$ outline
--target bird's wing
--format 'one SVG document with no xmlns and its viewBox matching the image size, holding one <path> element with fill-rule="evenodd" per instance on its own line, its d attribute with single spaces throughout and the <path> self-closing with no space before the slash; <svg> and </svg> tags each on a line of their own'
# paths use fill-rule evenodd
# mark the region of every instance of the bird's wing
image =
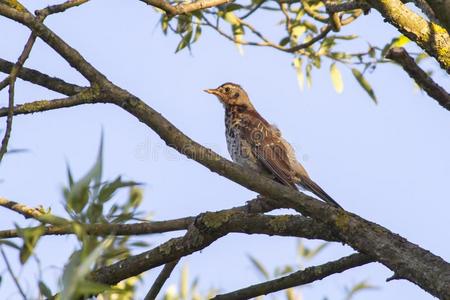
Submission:
<svg viewBox="0 0 450 300">
<path fill-rule="evenodd" d="M 275 133 L 269 124 L 263 120 L 256 118 L 251 118 L 244 127 L 244 133 L 246 140 L 250 143 L 253 153 L 260 162 L 282 183 L 292 187 L 297 188 L 294 182 L 294 176 L 295 174 L 290 163 L 286 147 Z"/>
</svg>

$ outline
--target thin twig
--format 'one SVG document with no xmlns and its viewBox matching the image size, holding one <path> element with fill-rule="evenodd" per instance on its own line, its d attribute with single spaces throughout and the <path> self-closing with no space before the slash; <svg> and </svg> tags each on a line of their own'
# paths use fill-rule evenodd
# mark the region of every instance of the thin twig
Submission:
<svg viewBox="0 0 450 300">
<path fill-rule="evenodd" d="M 174 6 L 167 2 L 163 0 L 139 0 L 147 4 L 158 8 L 166 12 L 166 14 L 170 16 L 174 16 L 182 14 L 187 14 L 199 10 L 217 6 L 232 2 L 232 0 L 201 0 L 188 3 L 184 3 L 180 4 Z"/>
<path fill-rule="evenodd" d="M 13 281 L 22 297 L 25 300 L 27 300 L 27 297 L 20 284 L 16 276 L 15 276 L 9 261 L 4 251 L 2 246 L 0 246 L 0 251 L 4 261 L 7 268 L 8 272 L 13 280 Z"/>
<path fill-rule="evenodd" d="M 243 20 L 249 17 L 261 7 L 265 2 L 265 0 L 261 0 L 261 1 L 245 14 L 239 19 Z"/>
<path fill-rule="evenodd" d="M 313 282 L 334 274 L 343 272 L 343 271 L 363 265 L 375 261 L 365 254 L 356 253 L 331 262 L 330 262 L 317 266 L 310 267 L 305 269 L 277 279 L 268 281 L 225 294 L 219 295 L 211 299 L 216 300 L 237 300 L 250 299 L 262 295 L 264 295 L 297 286 Z"/>
<path fill-rule="evenodd" d="M 63 12 L 70 8 L 74 7 L 79 6 L 89 1 L 90 0 L 69 0 L 61 4 L 51 5 L 43 9 L 38 10 L 35 12 L 38 17 L 46 18 L 49 15 Z"/>
<path fill-rule="evenodd" d="M 0 91 L 4 86 L 9 85 L 9 97 L 8 106 L 9 106 L 5 132 L 4 136 L 1 143 L 0 152 L 0 162 L 2 161 L 3 157 L 6 153 L 12 129 L 13 118 L 15 81 L 18 73 L 23 66 L 30 54 L 37 37 L 37 36 L 33 31 L 29 37 L 20 56 L 12 69 L 10 75 L 1 82 L 0 83 Z M 58 5 L 53 5 L 41 10 L 36 11 L 37 18 L 36 21 L 42 23 L 48 15 L 65 11 L 69 8 L 80 5 L 90 0 L 70 0 Z"/>
<path fill-rule="evenodd" d="M 14 103 L 15 83 L 18 73 L 29 56 L 30 53 L 37 37 L 34 33 L 31 33 L 26 43 L 22 52 L 13 67 L 10 74 L 4 81 L 8 80 L 9 87 L 8 94 L 9 94 L 8 101 L 8 114 L 7 116 L 5 133 L 1 143 L 0 154 L 0 162 L 2 161 L 3 157 L 6 153 L 12 129 L 13 117 Z"/>
<path fill-rule="evenodd" d="M 22 67 L 18 73 L 17 77 L 21 79 L 46 88 L 53 91 L 69 96 L 74 95 L 88 88 L 69 83 L 59 78 L 52 77 L 48 75 L 33 69 Z M 0 72 L 9 74 L 14 66 L 14 63 L 0 58 Z"/>
<path fill-rule="evenodd" d="M 50 100 L 40 100 L 36 101 L 15 106 L 13 111 L 14 115 L 28 114 L 45 111 L 64 108 L 87 104 L 108 103 L 108 99 L 102 98 L 92 89 L 88 88 L 77 94 L 68 97 Z M 7 115 L 7 108 L 0 108 L 0 117 Z"/>
<path fill-rule="evenodd" d="M 144 300 L 152 300 L 156 299 L 156 298 L 164 284 L 170 276 L 172 272 L 180 260 L 181 259 L 177 259 L 164 265 L 163 269 L 162 270 L 151 287 L 149 291 L 145 297 Z"/>
<path fill-rule="evenodd" d="M 417 65 L 412 57 L 408 53 L 404 48 L 400 47 L 395 47 L 390 49 L 386 55 L 386 58 L 391 59 L 400 64 L 403 68 L 408 74 L 429 96 L 433 98 L 443 107 L 448 110 L 450 110 L 450 95 L 445 89 L 435 82 L 433 80 L 430 76 Z"/>
<path fill-rule="evenodd" d="M 169 232 L 173 231 L 184 230 L 194 221 L 194 217 L 188 217 L 184 218 L 162 221 L 143 222 L 127 224 L 104 223 L 94 224 L 78 224 L 85 230 L 87 235 L 103 236 L 116 235 L 114 236 L 126 235 L 139 235 L 159 233 Z M 42 235 L 42 236 L 51 235 L 63 235 L 74 234 L 75 230 L 71 224 L 66 225 L 52 226 L 46 226 Z M 12 238 L 19 237 L 20 233 L 15 229 L 9 229 L 0 231 L 0 238 Z M 35 227 L 30 227 L 29 229 L 37 228 Z"/>
<path fill-rule="evenodd" d="M 18 213 L 22 215 L 26 218 L 32 218 L 37 220 L 43 223 L 55 225 L 59 226 L 60 225 L 69 223 L 65 218 L 58 217 L 47 212 L 44 212 L 38 209 L 30 207 L 26 205 L 12 201 L 2 197 L 0 197 L 0 206 L 7 208 Z"/>
<path fill-rule="evenodd" d="M 337 241 L 336 237 L 323 224 L 306 217 L 294 215 L 263 215 L 251 213 L 247 213 L 240 215 L 236 215 L 231 218 L 228 223 L 222 226 L 230 233 L 261 234 L 283 236 L 290 236 L 311 239 L 320 239 L 328 241 Z M 187 230 L 198 216 L 191 216 L 177 219 L 160 221 L 143 222 L 126 224 L 105 223 L 95 224 L 77 224 L 85 230 L 87 235 L 102 236 L 114 235 L 117 236 L 140 235 L 160 233 L 183 230 Z M 42 236 L 51 235 L 66 235 L 76 233 L 71 223 L 62 225 L 50 226 L 45 226 Z M 20 232 L 14 229 L 0 231 L 0 238 L 15 238 L 20 236 Z M 241 209 L 235 207 L 234 210 L 227 211 L 230 213 Z M 29 227 L 30 230 L 37 227 Z"/>
</svg>

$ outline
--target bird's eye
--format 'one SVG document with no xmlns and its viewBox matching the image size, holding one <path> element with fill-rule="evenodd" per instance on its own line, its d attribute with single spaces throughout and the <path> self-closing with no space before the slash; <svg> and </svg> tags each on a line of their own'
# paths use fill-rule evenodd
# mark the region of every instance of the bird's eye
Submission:
<svg viewBox="0 0 450 300">
<path fill-rule="evenodd" d="M 238 98 L 239 97 L 239 93 L 235 93 L 234 96 L 234 98 Z"/>
<path fill-rule="evenodd" d="M 227 94 L 230 90 L 230 88 L 229 87 L 225 87 L 225 92 L 227 92 Z"/>
</svg>

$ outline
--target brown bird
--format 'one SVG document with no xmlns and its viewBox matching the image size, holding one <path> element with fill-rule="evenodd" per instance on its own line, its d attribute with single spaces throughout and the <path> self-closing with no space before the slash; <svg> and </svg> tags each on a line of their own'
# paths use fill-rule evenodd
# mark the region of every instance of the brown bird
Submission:
<svg viewBox="0 0 450 300">
<path fill-rule="evenodd" d="M 216 95 L 225 108 L 225 117 L 226 137 L 228 150 L 233 161 L 245 167 L 250 168 L 294 189 L 298 189 L 298 186 L 313 193 L 324 201 L 336 207 L 342 207 L 334 200 L 310 178 L 303 166 L 297 160 L 293 148 L 282 136 L 280 130 L 266 121 L 256 110 L 252 104 L 246 92 L 240 85 L 232 83 L 225 83 L 215 89 L 207 89 L 205 92 Z"/>
</svg>

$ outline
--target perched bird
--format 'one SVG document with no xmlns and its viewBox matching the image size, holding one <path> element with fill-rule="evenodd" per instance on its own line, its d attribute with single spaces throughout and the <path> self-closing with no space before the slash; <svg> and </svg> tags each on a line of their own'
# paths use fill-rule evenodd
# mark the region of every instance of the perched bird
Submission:
<svg viewBox="0 0 450 300">
<path fill-rule="evenodd" d="M 256 110 L 244 89 L 237 84 L 231 83 L 225 83 L 215 89 L 208 89 L 204 92 L 215 95 L 223 105 L 225 109 L 225 117 L 226 137 L 228 150 L 233 161 L 245 167 L 250 168 L 271 178 L 283 184 L 296 189 L 300 187 L 313 193 L 324 201 L 336 207 L 342 207 L 334 200 L 310 178 L 303 166 L 297 160 L 293 148 L 282 136 L 280 130 L 266 121 Z"/>
</svg>

